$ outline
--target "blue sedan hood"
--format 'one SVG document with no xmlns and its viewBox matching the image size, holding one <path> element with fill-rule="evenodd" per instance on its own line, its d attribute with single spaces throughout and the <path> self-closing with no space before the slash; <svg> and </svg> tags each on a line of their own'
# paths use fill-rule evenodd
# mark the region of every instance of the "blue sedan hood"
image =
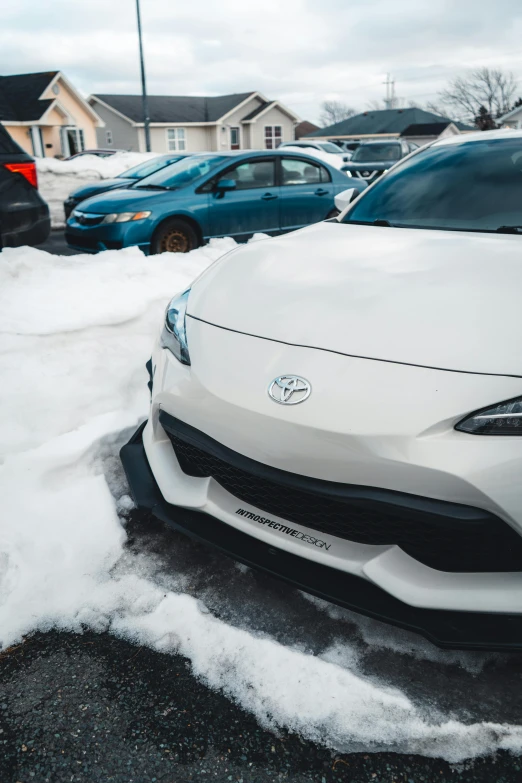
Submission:
<svg viewBox="0 0 522 783">
<path fill-rule="evenodd" d="M 156 190 L 141 188 L 128 188 L 120 190 L 116 190 L 109 193 L 101 193 L 90 198 L 81 204 L 81 211 L 105 214 L 116 212 L 131 211 L 138 211 L 152 209 L 153 204 L 159 203 L 163 203 L 177 197 L 183 191 L 172 191 Z"/>
<path fill-rule="evenodd" d="M 118 188 L 125 188 L 130 186 L 135 180 L 120 177 L 120 178 L 109 179 L 101 180 L 95 183 L 91 183 L 78 188 L 71 193 L 69 197 L 76 199 L 85 199 L 104 192 Z"/>
</svg>

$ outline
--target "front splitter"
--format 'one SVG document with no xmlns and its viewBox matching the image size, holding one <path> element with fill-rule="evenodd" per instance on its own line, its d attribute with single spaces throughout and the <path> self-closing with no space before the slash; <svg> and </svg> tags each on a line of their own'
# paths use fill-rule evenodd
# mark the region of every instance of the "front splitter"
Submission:
<svg viewBox="0 0 522 783">
<path fill-rule="evenodd" d="M 147 460 L 142 437 L 146 421 L 138 429 L 127 444 L 121 450 L 120 455 L 134 500 L 138 508 L 149 512 L 172 528 L 196 540 L 213 546 L 236 560 L 281 579 L 299 589 L 356 612 L 422 635 L 441 648 L 497 651 L 508 652 L 522 649 L 522 615 L 423 609 L 405 604 L 371 583 L 358 577 L 281 550 L 246 534 L 207 514 L 167 503 L 161 493 Z"/>
</svg>

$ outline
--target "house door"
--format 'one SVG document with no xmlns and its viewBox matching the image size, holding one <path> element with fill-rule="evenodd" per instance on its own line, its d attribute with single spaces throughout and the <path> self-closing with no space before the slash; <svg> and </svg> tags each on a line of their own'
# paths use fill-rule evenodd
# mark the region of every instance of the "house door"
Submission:
<svg viewBox="0 0 522 783">
<path fill-rule="evenodd" d="M 35 126 L 31 126 L 31 139 L 32 143 L 33 153 L 35 157 L 45 157 L 42 135 L 41 128 Z"/>
<path fill-rule="evenodd" d="M 63 157 L 66 158 L 84 150 L 85 149 L 84 134 L 82 129 L 72 126 L 62 126 L 60 129 L 62 153 Z"/>
<path fill-rule="evenodd" d="M 230 150 L 240 150 L 240 127 L 230 127 Z"/>
</svg>

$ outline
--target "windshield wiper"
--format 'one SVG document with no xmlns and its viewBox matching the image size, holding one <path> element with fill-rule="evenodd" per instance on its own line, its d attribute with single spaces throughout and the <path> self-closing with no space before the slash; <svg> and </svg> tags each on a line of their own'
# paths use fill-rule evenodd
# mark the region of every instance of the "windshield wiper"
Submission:
<svg viewBox="0 0 522 783">
<path fill-rule="evenodd" d="M 171 188 L 170 187 L 156 184 L 149 184 L 147 185 L 138 185 L 137 184 L 136 189 L 144 189 L 163 190 L 171 190 Z"/>
<path fill-rule="evenodd" d="M 392 225 L 388 220 L 384 219 L 377 219 L 372 222 L 372 225 L 379 226 L 388 227 L 392 227 Z"/>
<path fill-rule="evenodd" d="M 522 226 L 514 226 L 504 225 L 506 226 L 501 226 L 496 229 L 496 233 L 517 234 L 522 234 Z"/>
</svg>

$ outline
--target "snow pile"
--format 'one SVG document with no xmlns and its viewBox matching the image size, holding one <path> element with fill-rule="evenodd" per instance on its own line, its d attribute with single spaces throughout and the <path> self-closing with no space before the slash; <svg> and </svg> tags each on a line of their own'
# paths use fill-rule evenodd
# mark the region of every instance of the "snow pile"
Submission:
<svg viewBox="0 0 522 783">
<path fill-rule="evenodd" d="M 346 163 L 341 155 L 334 154 L 313 148 L 305 148 L 297 146 L 284 146 L 284 152 L 296 152 L 296 153 L 309 155 L 322 161 L 340 170 L 346 165 Z"/>
<path fill-rule="evenodd" d="M 38 174 L 39 191 L 49 206 L 51 214 L 51 220 L 53 228 L 61 228 L 65 223 L 63 203 L 72 191 L 81 186 L 102 180 L 116 177 L 128 169 L 157 156 L 153 153 L 121 152 L 105 158 L 93 155 L 86 155 L 67 161 L 50 158 L 36 158 Z"/>
<path fill-rule="evenodd" d="M 506 707 L 495 692 L 491 720 L 478 719 L 467 706 L 462 710 L 447 703 L 459 685 L 455 656 L 433 651 L 432 658 L 442 669 L 433 680 L 445 690 L 438 704 L 435 690 L 422 699 L 417 695 L 426 671 L 417 674 L 419 683 L 406 692 L 416 666 L 436 665 L 418 659 L 427 643 L 422 641 L 415 657 L 410 657 L 414 637 L 394 632 L 382 660 L 398 655 L 385 681 L 381 669 L 371 670 L 372 647 L 366 648 L 363 638 L 377 639 L 374 655 L 387 646 L 383 627 L 364 620 L 364 638 L 348 630 L 346 612 L 287 589 L 283 600 L 258 584 L 250 571 L 194 545 L 183 537 L 170 535 L 167 545 L 126 547 L 126 533 L 118 514 L 132 506 L 117 451 L 148 411 L 145 364 L 169 298 L 186 287 L 208 264 L 236 246 L 232 239 L 222 239 L 189 254 L 145 257 L 136 248 L 61 259 L 30 248 L 4 249 L 0 269 L 0 523 L 0 641 L 7 647 L 35 629 L 62 628 L 80 632 L 83 626 L 108 631 L 168 653 L 177 651 L 190 659 L 195 674 L 212 687 L 220 689 L 256 715 L 265 726 L 286 727 L 338 750 L 395 750 L 442 756 L 453 761 L 503 748 L 522 751 L 522 728 L 497 717 Z M 461 670 L 466 694 L 473 693 L 471 665 Z M 485 679 L 480 680 L 479 703 L 485 709 Z M 477 661 L 479 671 L 485 660 L 461 655 L 461 663 Z"/>
</svg>

